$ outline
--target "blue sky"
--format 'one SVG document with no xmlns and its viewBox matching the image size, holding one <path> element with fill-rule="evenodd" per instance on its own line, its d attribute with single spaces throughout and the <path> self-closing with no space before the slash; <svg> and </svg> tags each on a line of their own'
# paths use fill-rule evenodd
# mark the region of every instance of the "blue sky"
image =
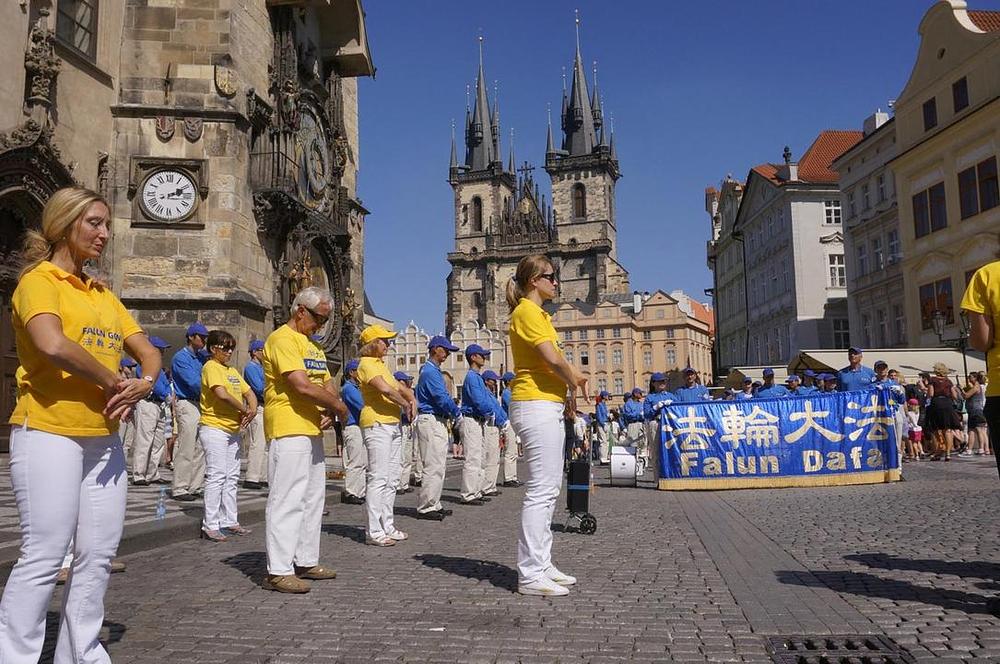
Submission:
<svg viewBox="0 0 1000 664">
<path fill-rule="evenodd" d="M 570 71 L 574 50 L 574 9 L 580 9 L 582 54 L 588 70 L 596 59 L 605 114 L 613 114 L 622 176 L 617 191 L 619 258 L 630 272 L 633 290 L 682 289 L 701 300 L 712 279 L 704 261 L 710 223 L 704 209 L 704 189 L 729 173 L 741 180 L 757 162 L 779 162 L 785 144 L 799 157 L 822 129 L 860 129 L 863 119 L 898 95 L 910 74 L 918 43 L 917 27 L 931 0 L 772 0 L 681 3 L 676 1 L 514 0 L 498 3 L 440 0 L 367 0 L 367 29 L 378 76 L 360 83 L 361 141 L 359 195 L 371 213 L 366 224 L 366 287 L 377 312 L 402 327 L 411 319 L 432 333 L 443 328 L 448 253 L 453 247 L 453 193 L 447 182 L 451 121 L 457 120 L 460 159 L 467 84 L 473 83 L 478 63 L 478 34 L 484 34 L 486 79 L 498 82 L 506 162 L 510 127 L 515 128 L 515 157 L 542 165 L 548 103 L 554 108 L 554 128 L 558 130 L 562 67 Z M 997 0 L 970 3 L 972 9 L 998 9 Z M 548 177 L 539 180 L 547 194 Z"/>
</svg>

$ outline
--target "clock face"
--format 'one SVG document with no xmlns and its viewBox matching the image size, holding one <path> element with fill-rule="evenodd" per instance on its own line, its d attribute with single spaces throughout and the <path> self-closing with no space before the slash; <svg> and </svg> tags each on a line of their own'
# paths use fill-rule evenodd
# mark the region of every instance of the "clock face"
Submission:
<svg viewBox="0 0 1000 664">
<path fill-rule="evenodd" d="M 182 171 L 174 169 L 164 169 L 153 172 L 143 183 L 140 194 L 140 204 L 144 213 L 150 218 L 159 221 L 171 222 L 184 220 L 193 213 L 197 204 L 197 190 L 193 179 Z"/>
<path fill-rule="evenodd" d="M 298 138 L 298 156 L 300 172 L 299 189 L 301 197 L 305 203 L 311 207 L 318 207 L 322 202 L 331 170 L 329 152 L 326 140 L 326 135 L 321 122 L 310 105 L 302 108 Z"/>
</svg>

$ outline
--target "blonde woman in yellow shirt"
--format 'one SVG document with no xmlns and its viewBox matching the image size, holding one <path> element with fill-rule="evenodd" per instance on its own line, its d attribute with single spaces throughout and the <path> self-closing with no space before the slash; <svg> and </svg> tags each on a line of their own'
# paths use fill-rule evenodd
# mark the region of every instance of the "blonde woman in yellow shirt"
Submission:
<svg viewBox="0 0 1000 664">
<path fill-rule="evenodd" d="M 359 422 L 368 456 L 368 465 L 366 473 L 366 505 L 368 520 L 366 543 L 377 546 L 391 546 L 408 538 L 407 534 L 395 528 L 393 514 L 396 491 L 401 473 L 402 433 L 400 415 L 402 410 L 411 422 L 415 419 L 417 406 L 413 392 L 397 381 L 384 363 L 383 358 L 396 334 L 379 325 L 371 325 L 363 330 L 360 336 L 361 348 L 357 374 L 364 404 Z"/>
<path fill-rule="evenodd" d="M 62 604 L 61 626 L 55 653 L 55 662 L 110 662 L 98 638 L 104 616 L 103 599 L 124 522 L 127 486 L 126 465 L 119 433 L 120 420 L 153 389 L 152 379 L 161 371 L 160 354 L 111 290 L 83 274 L 84 262 L 98 259 L 110 239 L 109 205 L 98 193 L 72 186 L 55 192 L 42 210 L 41 230 L 27 232 L 22 253 L 24 265 L 11 302 L 19 363 L 19 396 L 12 416 L 9 467 L 21 524 L 21 557 L 12 571 L 0 602 L 0 662 L 36 662 L 43 649 L 46 615 L 64 555 L 73 540 L 73 561 Z M 140 362 L 145 378 L 121 378 L 117 370 L 125 350 Z"/>
<path fill-rule="evenodd" d="M 558 571 L 551 559 L 551 521 L 562 483 L 565 432 L 563 420 L 565 411 L 576 412 L 576 389 L 582 390 L 583 399 L 587 401 L 586 378 L 566 361 L 559 347 L 557 333 L 542 305 L 557 295 L 558 281 L 551 261 L 543 255 L 530 255 L 520 260 L 514 276 L 507 286 L 506 299 L 511 312 L 509 333 L 515 376 L 511 383 L 510 421 L 523 446 L 527 475 L 517 550 L 518 592 L 528 595 L 560 596 L 569 594 L 568 587 L 576 583 L 576 578 Z"/>
<path fill-rule="evenodd" d="M 205 452 L 206 474 L 204 500 L 204 517 L 200 537 L 217 542 L 226 541 L 228 535 L 246 535 L 251 531 L 238 523 L 237 488 L 240 472 L 240 429 L 249 425 L 256 416 L 258 404 L 256 397 L 237 369 L 231 366 L 231 358 L 237 342 L 229 332 L 214 329 L 208 335 L 206 344 L 211 357 L 202 368 L 198 438 Z"/>
</svg>

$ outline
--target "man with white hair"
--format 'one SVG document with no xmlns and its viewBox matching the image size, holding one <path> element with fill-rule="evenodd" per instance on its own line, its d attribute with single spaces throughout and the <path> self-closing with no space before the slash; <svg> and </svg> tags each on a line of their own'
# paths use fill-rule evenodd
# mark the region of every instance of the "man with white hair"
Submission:
<svg viewBox="0 0 1000 664">
<path fill-rule="evenodd" d="M 265 435 L 269 443 L 269 492 L 266 513 L 267 587 L 280 592 L 293 593 L 309 593 L 310 586 L 306 579 L 321 580 L 336 578 L 335 572 L 319 564 L 320 536 L 326 488 L 325 462 L 322 431 L 331 425 L 333 413 L 346 420 L 347 410 L 330 375 L 324 350 L 310 338 L 328 322 L 334 302 L 328 290 L 310 286 L 299 292 L 292 303 L 289 321 L 268 336 L 264 349 L 265 397 L 264 420 Z"/>
</svg>

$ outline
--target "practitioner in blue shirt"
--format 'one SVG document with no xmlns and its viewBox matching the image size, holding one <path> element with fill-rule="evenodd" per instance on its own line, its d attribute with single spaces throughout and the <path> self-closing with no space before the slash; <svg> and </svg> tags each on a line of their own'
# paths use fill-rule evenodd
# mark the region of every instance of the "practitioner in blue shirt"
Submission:
<svg viewBox="0 0 1000 664">
<path fill-rule="evenodd" d="M 863 356 L 862 348 L 850 347 L 848 353 L 849 365 L 838 372 L 839 391 L 860 391 L 870 389 L 876 378 L 874 370 L 862 364 Z"/>
<path fill-rule="evenodd" d="M 745 376 L 742 382 L 742 387 L 741 391 L 735 393 L 734 400 L 740 401 L 753 399 L 755 395 L 753 387 L 753 381 L 751 377 Z"/>
<path fill-rule="evenodd" d="M 816 385 L 816 373 L 810 369 L 806 369 L 803 373 L 803 378 L 802 383 L 798 388 L 796 392 L 797 396 L 808 396 L 820 392 Z"/>
<path fill-rule="evenodd" d="M 610 399 L 610 394 L 605 390 L 601 390 L 596 398 L 595 411 L 595 417 L 597 425 L 596 437 L 597 443 L 595 452 L 597 452 L 601 463 L 606 464 L 610 463 L 610 443 L 609 434 L 610 416 L 606 400 Z"/>
<path fill-rule="evenodd" d="M 450 418 L 456 427 L 463 418 L 461 411 L 449 392 L 440 367 L 451 353 L 460 350 L 444 335 L 436 335 L 428 342 L 428 360 L 421 368 L 415 392 L 418 404 L 418 414 L 415 424 L 415 435 L 423 462 L 424 474 L 419 500 L 417 518 L 440 521 L 452 512 L 443 508 L 440 500 L 442 492 L 448 445 L 448 434 L 447 423 Z"/>
<path fill-rule="evenodd" d="M 487 418 L 484 427 L 483 481 L 481 491 L 483 496 L 490 497 L 501 494 L 497 488 L 497 482 L 499 474 L 501 453 L 501 436 L 508 424 L 508 416 L 502 405 L 497 393 L 500 376 L 488 368 L 481 373 L 491 400 L 493 409 L 493 415 Z"/>
<path fill-rule="evenodd" d="M 706 400 L 710 400 L 711 398 L 706 387 L 697 382 L 697 371 L 690 367 L 684 368 L 685 385 L 675 390 L 674 393 L 678 402 L 693 402 Z"/>
<path fill-rule="evenodd" d="M 172 486 L 172 498 L 181 501 L 193 501 L 203 491 L 205 471 L 204 449 L 198 442 L 197 436 L 201 414 L 200 409 L 202 367 L 209 358 L 205 346 L 209 330 L 198 321 L 188 327 L 186 333 L 186 345 L 173 356 L 171 364 L 171 375 L 175 386 L 176 400 L 177 437 L 173 454 L 174 472 Z"/>
<path fill-rule="evenodd" d="M 360 360 L 352 359 L 345 365 L 344 374 L 345 380 L 341 389 L 341 396 L 348 410 L 347 420 L 343 424 L 342 434 L 344 443 L 343 460 L 345 475 L 345 484 L 341 496 L 341 503 L 360 505 L 365 502 L 366 491 L 367 451 L 364 445 L 362 431 L 359 424 L 361 411 L 365 405 L 359 386 L 357 372 Z"/>
<path fill-rule="evenodd" d="M 768 367 L 763 369 L 763 383 L 756 393 L 756 398 L 772 398 L 785 397 L 789 396 L 789 391 L 784 385 L 776 384 L 774 378 L 774 372 L 773 368 Z"/>
<path fill-rule="evenodd" d="M 502 472 L 503 480 L 501 485 L 510 488 L 522 486 L 522 482 L 517 479 L 517 461 L 519 454 L 519 441 L 509 420 L 511 401 L 511 394 L 510 383 L 514 380 L 515 376 L 514 372 L 508 371 L 501 378 L 504 387 L 501 394 L 501 406 L 508 419 L 503 431 L 503 455 Z"/>
<path fill-rule="evenodd" d="M 267 487 L 268 470 L 267 447 L 263 427 L 264 373 L 262 363 L 262 352 L 265 343 L 261 340 L 255 340 L 250 343 L 248 350 L 251 358 L 244 368 L 243 373 L 244 379 L 256 396 L 259 405 L 256 415 L 247 426 L 245 430 L 247 453 L 247 469 L 243 487 L 249 489 L 261 489 Z"/>
<path fill-rule="evenodd" d="M 799 376 L 793 373 L 786 378 L 786 388 L 790 396 L 801 396 L 799 393 L 801 380 Z"/>
<path fill-rule="evenodd" d="M 162 482 L 159 473 L 159 464 L 165 448 L 165 421 L 164 404 L 171 394 L 170 381 L 165 371 L 161 368 L 150 394 L 135 404 L 133 416 L 136 428 L 133 446 L 132 479 L 134 485 L 139 486 Z M 152 345 L 162 353 L 171 346 L 158 336 L 152 336 L 148 339 Z M 142 378 L 141 365 L 136 368 L 136 378 Z"/>
<path fill-rule="evenodd" d="M 484 498 L 482 488 L 483 484 L 485 452 L 485 426 L 495 413 L 495 399 L 489 392 L 480 372 L 491 352 L 476 344 L 471 344 L 465 348 L 465 355 L 469 368 L 462 386 L 461 408 L 463 417 L 460 428 L 465 461 L 463 466 L 461 496 L 463 504 L 477 506 L 488 502 L 489 498 Z"/>
<path fill-rule="evenodd" d="M 647 466 L 654 465 L 658 459 L 660 424 L 660 410 L 677 400 L 676 395 L 667 390 L 667 378 L 662 372 L 654 372 L 650 379 L 650 391 L 643 403 L 643 413 L 646 424 L 646 446 L 640 456 L 642 463 L 641 471 L 637 471 L 640 475 L 645 473 Z"/>
</svg>

